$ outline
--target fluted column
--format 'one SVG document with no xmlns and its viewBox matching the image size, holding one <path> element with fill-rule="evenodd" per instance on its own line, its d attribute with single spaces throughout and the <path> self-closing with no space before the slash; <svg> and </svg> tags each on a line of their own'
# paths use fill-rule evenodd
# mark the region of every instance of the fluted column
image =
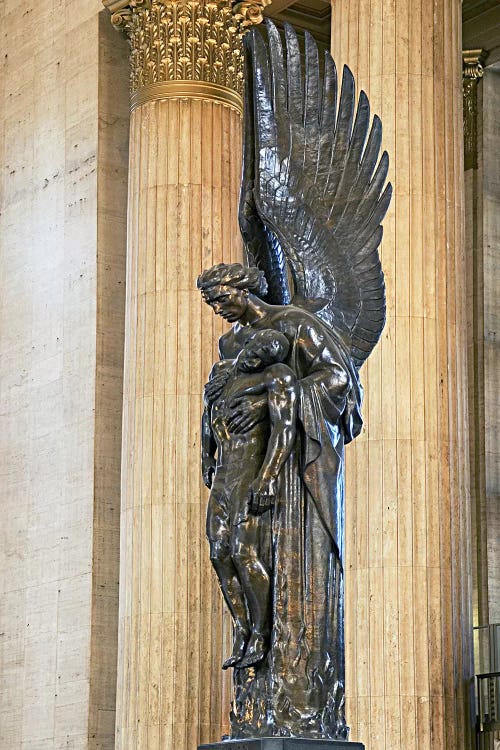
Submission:
<svg viewBox="0 0 500 750">
<path fill-rule="evenodd" d="M 461 48 L 461 2 L 457 0 L 332 0 L 332 53 L 338 64 L 348 64 L 369 96 L 373 110 L 382 117 L 385 147 L 390 153 L 394 199 L 384 226 L 382 261 L 387 283 L 388 319 L 382 339 L 361 375 L 366 389 L 364 434 L 348 450 L 346 575 L 347 711 L 353 738 L 365 742 L 368 750 L 440 750 L 472 747 L 471 714 L 471 650 L 466 325 L 462 212 L 463 177 Z"/>
<path fill-rule="evenodd" d="M 479 159 L 482 125 L 482 107 L 478 105 L 478 92 L 482 96 L 483 64 L 487 55 L 483 49 L 463 50 L 463 90 L 465 201 L 465 246 L 467 262 L 466 274 L 468 328 L 468 381 L 470 424 L 471 510 L 473 586 L 473 618 L 475 626 L 489 623 L 488 589 L 488 537 L 485 444 L 485 371 L 484 348 L 484 268 L 482 233 L 482 186 L 483 166 Z"/>
<path fill-rule="evenodd" d="M 125 369 L 122 468 L 122 500 L 119 651 L 116 746 L 122 749 L 194 750 L 199 742 L 218 739 L 224 733 L 229 704 L 228 685 L 222 681 L 223 640 L 229 636 L 229 621 L 222 611 L 221 599 L 210 565 L 205 537 L 206 492 L 199 474 L 199 429 L 202 407 L 202 388 L 217 353 L 216 341 L 223 331 L 220 320 L 202 301 L 195 282 L 203 267 L 242 259 L 236 213 L 240 178 L 242 61 L 241 42 L 229 2 L 132 0 L 128 2 L 107 0 L 114 25 L 127 31 L 131 47 L 131 103 Z"/>
</svg>

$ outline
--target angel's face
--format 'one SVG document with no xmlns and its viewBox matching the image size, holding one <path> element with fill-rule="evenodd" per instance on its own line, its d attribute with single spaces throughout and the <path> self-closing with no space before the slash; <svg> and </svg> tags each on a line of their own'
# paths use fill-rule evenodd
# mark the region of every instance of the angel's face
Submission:
<svg viewBox="0 0 500 750">
<path fill-rule="evenodd" d="M 231 323 L 238 321 L 244 314 L 248 306 L 248 292 L 245 290 L 237 289 L 233 287 L 220 285 L 212 288 L 205 294 L 205 299 L 215 312 L 226 320 Z"/>
</svg>

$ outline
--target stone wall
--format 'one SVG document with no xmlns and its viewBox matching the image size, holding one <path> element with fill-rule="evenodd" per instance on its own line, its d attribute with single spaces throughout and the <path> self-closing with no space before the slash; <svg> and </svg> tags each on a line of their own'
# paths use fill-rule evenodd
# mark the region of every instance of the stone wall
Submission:
<svg viewBox="0 0 500 750">
<path fill-rule="evenodd" d="M 487 516 L 487 535 L 489 623 L 500 623 L 500 450 L 499 446 L 500 430 L 500 401 L 498 384 L 500 361 L 500 141 L 500 64 L 485 69 L 483 81 L 483 221 L 484 309 L 484 391 L 485 413 L 485 473 Z"/>
<path fill-rule="evenodd" d="M 108 15 L 97 0 L 81 3 L 51 0 L 43 3 L 0 2 L 1 55 L 0 96 L 2 103 L 0 151 L 1 174 L 0 261 L 0 465 L 3 517 L 0 541 L 0 665 L 0 747 L 25 749 L 113 747 L 116 644 L 119 487 L 127 141 L 127 52 L 98 17 Z M 99 669 L 99 687 L 94 680 Z"/>
</svg>

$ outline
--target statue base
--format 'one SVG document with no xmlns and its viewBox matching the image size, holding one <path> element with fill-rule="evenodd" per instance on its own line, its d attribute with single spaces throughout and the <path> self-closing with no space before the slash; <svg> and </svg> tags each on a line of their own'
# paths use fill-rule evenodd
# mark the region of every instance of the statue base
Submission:
<svg viewBox="0 0 500 750">
<path fill-rule="evenodd" d="M 341 740 L 290 738 L 283 737 L 265 737 L 254 739 L 242 739 L 226 740 L 216 743 L 200 745 L 198 750 L 364 750 L 364 745 L 360 743 Z"/>
</svg>

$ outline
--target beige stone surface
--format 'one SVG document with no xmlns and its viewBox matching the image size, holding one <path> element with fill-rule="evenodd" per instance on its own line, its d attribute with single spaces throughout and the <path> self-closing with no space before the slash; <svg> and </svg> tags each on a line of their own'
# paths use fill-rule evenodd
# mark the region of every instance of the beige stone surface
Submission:
<svg viewBox="0 0 500 750">
<path fill-rule="evenodd" d="M 115 433 L 119 426 L 121 352 L 119 310 L 122 305 L 126 150 L 127 137 L 122 128 L 121 146 L 109 142 L 109 104 L 99 122 L 99 107 L 107 94 L 98 74 L 124 64 L 120 77 L 126 81 L 126 54 L 114 48 L 115 62 L 106 57 L 106 41 L 99 37 L 100 2 L 20 2 L 0 1 L 1 65 L 0 198 L 0 472 L 2 487 L 2 526 L 0 534 L 0 746 L 6 750 L 113 747 L 114 679 L 112 662 L 117 647 L 110 642 L 117 626 L 117 512 L 119 449 Z M 120 84 L 112 90 L 120 119 Z"/>
<path fill-rule="evenodd" d="M 200 477 L 199 445 L 203 387 L 217 352 L 217 340 L 222 332 L 222 323 L 202 300 L 196 288 L 196 275 L 214 263 L 242 258 L 237 221 L 237 200 L 240 177 L 241 123 L 238 113 L 220 104 L 190 99 L 171 99 L 144 104 L 133 111 L 131 120 L 123 441 L 120 600 L 120 629 L 117 708 L 117 749 L 179 750 L 197 747 L 197 743 L 217 740 L 228 729 L 228 682 L 223 683 L 221 665 L 229 631 L 229 616 L 222 613 L 222 600 L 209 561 L 205 532 L 207 492 Z"/>
<path fill-rule="evenodd" d="M 128 44 L 110 27 L 108 14 L 101 10 L 99 17 L 98 134 L 97 185 L 96 328 L 96 359 L 94 455 L 93 560 L 89 727 L 89 747 L 114 749 L 118 636 L 118 621 L 121 459 L 121 432 L 125 311 L 126 226 L 127 212 L 129 112 L 128 60 Z"/>
<path fill-rule="evenodd" d="M 482 233 L 483 193 L 482 115 L 483 86 L 481 77 L 476 84 L 477 106 L 477 162 L 465 170 L 464 178 L 466 271 L 468 348 L 467 357 L 468 362 L 469 428 L 470 439 L 469 443 L 471 494 L 471 530 L 473 597 L 473 621 L 475 626 L 489 623 L 488 586 L 488 524 L 485 482 L 485 405 L 484 370 L 484 274 Z"/>
<path fill-rule="evenodd" d="M 486 68 L 483 80 L 483 126 L 482 139 L 483 166 L 482 241 L 484 280 L 484 378 L 485 430 L 485 472 L 488 575 L 488 610 L 490 623 L 500 623 L 500 400 L 498 382 L 500 367 L 500 304 L 499 300 L 500 278 L 500 127 L 499 119 L 500 99 L 500 64 Z"/>
<path fill-rule="evenodd" d="M 470 703 L 471 648 L 469 522 L 464 259 L 462 236 L 462 96 L 460 42 L 461 3 L 457 0 L 348 0 L 332 0 L 332 52 L 338 64 L 348 63 L 383 122 L 385 147 L 390 155 L 394 198 L 385 223 L 382 260 L 387 286 L 388 318 L 382 340 L 361 373 L 365 388 L 365 430 L 347 453 L 346 634 L 347 710 L 353 738 L 364 742 L 368 750 L 471 748 Z"/>
</svg>

